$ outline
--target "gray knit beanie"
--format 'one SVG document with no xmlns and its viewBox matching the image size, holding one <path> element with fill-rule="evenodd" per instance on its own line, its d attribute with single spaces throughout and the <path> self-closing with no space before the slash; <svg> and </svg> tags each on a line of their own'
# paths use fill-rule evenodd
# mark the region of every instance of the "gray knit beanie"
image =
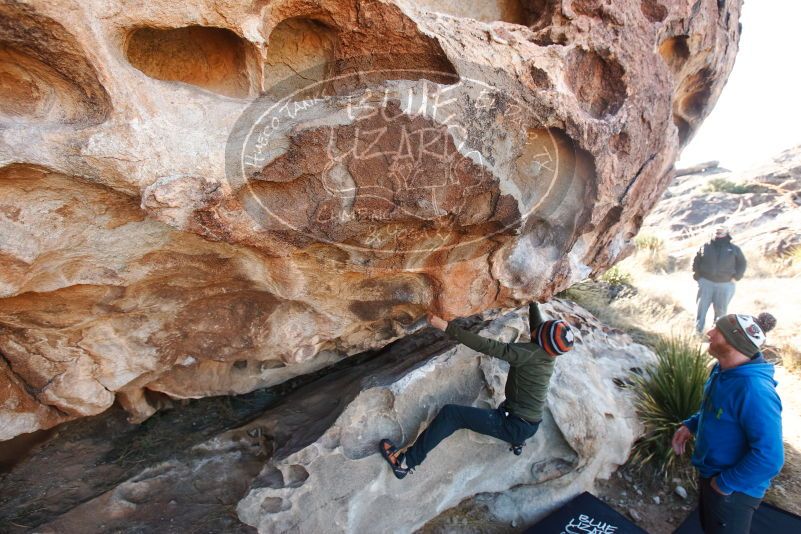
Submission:
<svg viewBox="0 0 801 534">
<path fill-rule="evenodd" d="M 716 325 L 724 337 L 736 350 L 753 359 L 759 352 L 766 339 L 765 333 L 774 328 L 776 324 L 776 320 L 771 314 L 764 312 L 755 318 L 749 315 L 731 314 L 724 316 L 717 320 Z"/>
</svg>

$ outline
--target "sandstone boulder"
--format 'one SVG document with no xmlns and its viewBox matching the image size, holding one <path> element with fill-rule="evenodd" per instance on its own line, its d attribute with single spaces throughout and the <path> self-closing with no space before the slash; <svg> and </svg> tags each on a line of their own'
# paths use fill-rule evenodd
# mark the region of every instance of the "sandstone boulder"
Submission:
<svg viewBox="0 0 801 534">
<path fill-rule="evenodd" d="M 379 440 L 386 436 L 401 444 L 412 441 L 444 404 L 452 403 L 495 408 L 502 400 L 508 366 L 499 360 L 482 355 L 459 345 L 389 380 L 362 380 L 362 388 L 325 432 L 311 444 L 295 450 L 279 445 L 273 458 L 267 462 L 238 507 L 240 519 L 264 532 L 318 532 L 414 531 L 435 516 L 469 498 L 481 503 L 494 517 L 527 525 L 578 493 L 591 489 L 596 478 L 606 478 L 625 461 L 640 429 L 632 404 L 631 392 L 621 388 L 632 375 L 656 361 L 653 353 L 620 332 L 611 332 L 580 307 L 559 302 L 547 311 L 569 321 L 580 332 L 575 350 L 558 359 L 549 394 L 546 417 L 520 457 L 514 456 L 505 442 L 465 430 L 457 432 L 430 453 L 425 462 L 403 480 L 397 480 L 375 450 Z M 484 335 L 512 342 L 527 337 L 528 319 L 518 312 L 496 319 L 480 332 Z"/>
<path fill-rule="evenodd" d="M 584 310 L 568 302 L 555 301 L 542 310 L 571 322 L 578 336 L 574 351 L 558 358 L 542 426 L 516 457 L 506 443 L 464 430 L 451 435 L 412 475 L 401 481 L 396 480 L 376 450 L 379 439 L 388 436 L 401 442 L 413 439 L 445 403 L 463 403 L 495 407 L 502 397 L 506 373 L 505 363 L 477 353 L 431 329 L 407 337 L 352 367 L 340 369 L 297 389 L 243 425 L 197 439 L 209 420 L 220 415 L 193 409 L 195 421 L 176 410 L 155 416 L 158 427 L 121 425 L 115 411 L 68 424 L 6 475 L 0 475 L 0 489 L 6 498 L 0 505 L 1 527 L 15 531 L 14 523 L 33 526 L 37 532 L 105 532 L 135 527 L 145 531 L 198 531 L 259 532 L 411 532 L 454 506 L 482 508 L 498 524 L 525 526 L 576 494 L 593 488 L 596 478 L 609 476 L 628 456 L 632 444 L 640 431 L 626 383 L 656 360 L 654 354 L 624 334 L 604 326 Z M 507 341 L 527 339 L 528 317 L 520 310 L 471 327 L 480 334 Z M 139 451 L 108 437 L 109 429 L 127 436 L 122 441 L 135 441 Z M 175 440 L 193 445 L 175 448 L 169 441 Z"/>
<path fill-rule="evenodd" d="M 676 156 L 714 104 L 734 63 L 741 2 L 632 0 L 611 4 L 594 0 L 494 1 L 399 0 L 231 2 L 200 0 L 193 3 L 11 0 L 0 3 L 0 348 L 0 440 L 107 409 L 117 399 L 137 421 L 150 416 L 162 400 L 244 392 L 274 384 L 399 338 L 426 309 L 450 318 L 494 308 L 512 309 L 530 298 L 543 298 L 615 262 L 668 182 Z"/>
</svg>

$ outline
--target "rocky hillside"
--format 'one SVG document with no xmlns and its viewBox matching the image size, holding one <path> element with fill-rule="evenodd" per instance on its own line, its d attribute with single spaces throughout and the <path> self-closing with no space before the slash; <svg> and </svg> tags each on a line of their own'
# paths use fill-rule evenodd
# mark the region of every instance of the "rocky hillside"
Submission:
<svg viewBox="0 0 801 534">
<path fill-rule="evenodd" d="M 641 234 L 661 237 L 670 253 L 684 258 L 695 253 L 698 245 L 710 238 L 716 226 L 723 225 L 729 227 L 735 241 L 753 258 L 761 256 L 774 259 L 791 253 L 801 245 L 801 159 L 801 145 L 783 152 L 765 164 L 742 173 L 733 173 L 713 165 L 701 172 L 676 178 L 644 222 Z"/>
<path fill-rule="evenodd" d="M 396 339 L 427 309 L 449 318 L 496 308 L 512 309 L 532 297 L 543 298 L 613 264 L 669 181 L 674 159 L 718 99 L 738 51 L 740 1 L 566 1 L 325 0 L 142 2 L 12 0 L 0 2 L 0 286 L 0 440 L 106 410 L 118 401 L 136 422 L 148 418 L 164 400 L 246 392 L 285 381 Z"/>
</svg>

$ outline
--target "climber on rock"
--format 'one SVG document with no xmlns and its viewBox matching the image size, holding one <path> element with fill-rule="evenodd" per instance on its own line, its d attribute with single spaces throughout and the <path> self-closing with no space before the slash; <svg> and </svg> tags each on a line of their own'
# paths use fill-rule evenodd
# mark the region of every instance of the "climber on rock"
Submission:
<svg viewBox="0 0 801 534">
<path fill-rule="evenodd" d="M 421 433 L 413 444 L 401 451 L 388 439 L 381 440 L 379 447 L 381 453 L 392 469 L 395 476 L 401 479 L 425 460 L 427 454 L 443 440 L 459 429 L 467 429 L 505 441 L 518 448 L 515 452 L 519 455 L 519 447 L 538 430 L 556 357 L 572 349 L 574 337 L 570 327 L 564 320 L 544 320 L 536 302 L 532 302 L 529 307 L 529 324 L 532 341 L 519 343 L 505 343 L 483 337 L 463 329 L 432 314 L 428 314 L 428 321 L 434 327 L 444 331 L 471 349 L 509 362 L 510 366 L 505 389 L 506 398 L 496 410 L 449 404 L 444 406 L 426 429 Z"/>
</svg>

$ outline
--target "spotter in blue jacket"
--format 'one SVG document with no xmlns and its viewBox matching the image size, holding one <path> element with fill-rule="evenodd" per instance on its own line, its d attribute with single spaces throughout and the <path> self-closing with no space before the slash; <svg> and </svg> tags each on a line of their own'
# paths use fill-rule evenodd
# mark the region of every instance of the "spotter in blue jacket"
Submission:
<svg viewBox="0 0 801 534">
<path fill-rule="evenodd" d="M 771 479 L 779 473 L 784 461 L 781 415 L 782 405 L 775 387 L 777 383 L 774 379 L 774 368 L 760 353 L 752 362 L 721 371 L 719 364 L 715 365 L 705 385 L 702 405 L 698 412 L 682 423 L 695 435 L 695 444 L 692 462 L 703 478 L 717 477 L 716 482 L 721 491 L 728 494 L 735 490 L 761 500 L 769 486 Z"/>
</svg>

